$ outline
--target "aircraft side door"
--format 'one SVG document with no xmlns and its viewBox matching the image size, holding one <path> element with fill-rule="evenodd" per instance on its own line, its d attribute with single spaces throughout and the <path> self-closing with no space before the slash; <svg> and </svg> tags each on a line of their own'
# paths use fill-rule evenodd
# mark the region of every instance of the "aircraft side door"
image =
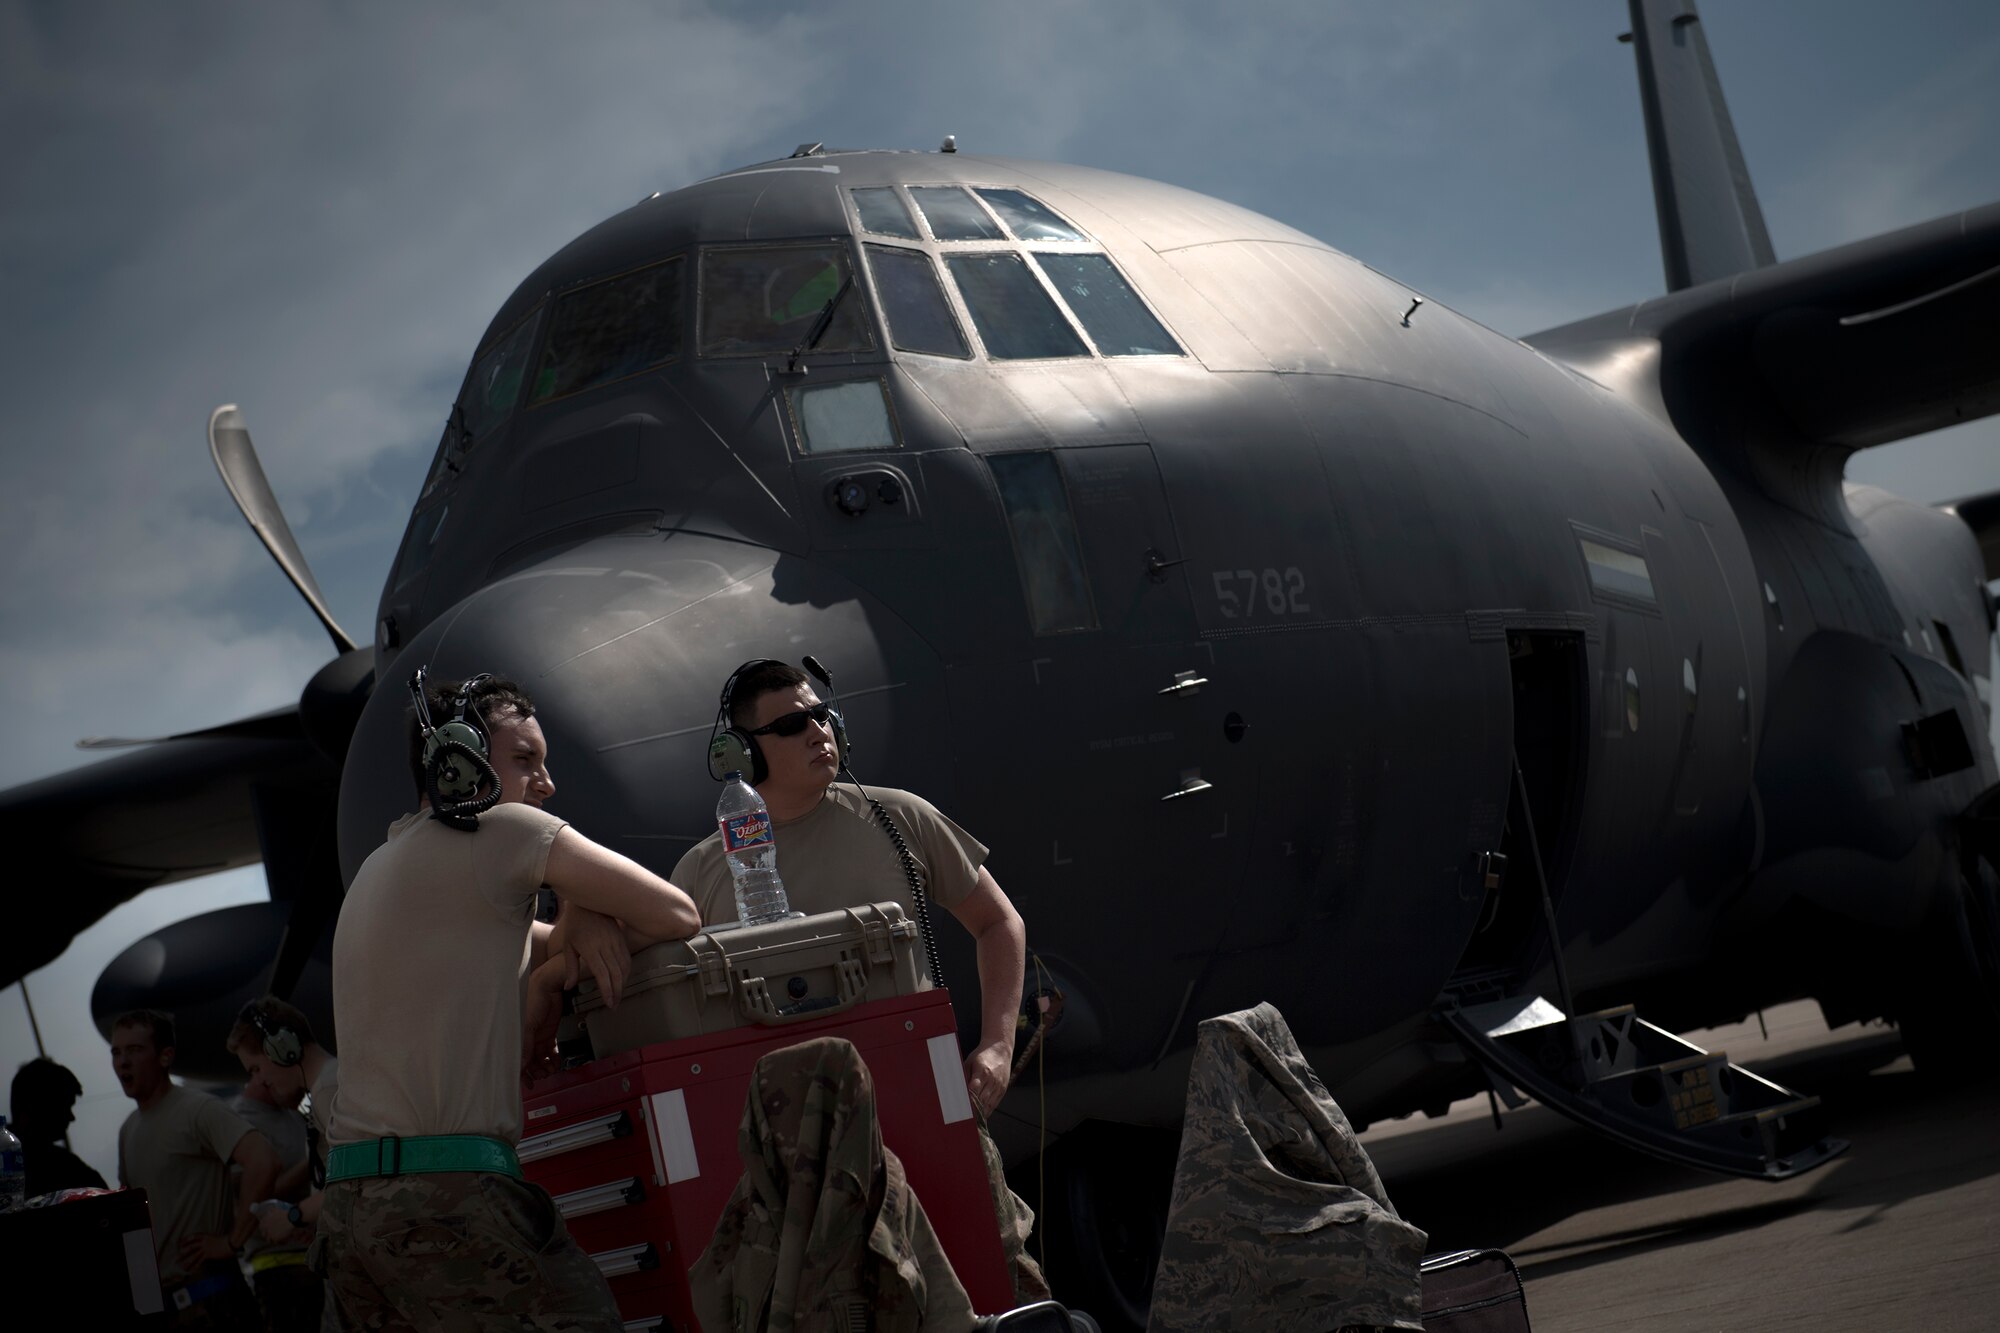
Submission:
<svg viewBox="0 0 2000 1333">
<path fill-rule="evenodd" d="M 1251 793 L 1247 767 L 1227 731 L 1219 695 L 1205 684 L 1212 655 L 1196 638 L 1177 537 L 1149 446 L 1118 445 L 989 455 L 995 494 L 1012 537 L 1027 619 L 1000 652 L 949 667 L 961 791 L 991 817 L 994 874 L 1021 905 L 1035 949 L 1061 958 L 1087 960 L 1088 976 L 1064 978 L 1081 992 L 1111 1060 L 1121 1066 L 1152 1060 L 1181 1033 L 1177 1005 L 1199 975 L 1216 914 L 1233 892 Z M 1036 927 L 1035 900 L 1062 900 L 1062 939 Z"/>
</svg>

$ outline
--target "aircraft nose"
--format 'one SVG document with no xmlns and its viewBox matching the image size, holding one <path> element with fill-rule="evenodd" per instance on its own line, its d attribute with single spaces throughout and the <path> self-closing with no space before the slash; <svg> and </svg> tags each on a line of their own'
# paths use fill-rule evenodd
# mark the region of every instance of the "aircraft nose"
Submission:
<svg viewBox="0 0 2000 1333">
<path fill-rule="evenodd" d="M 439 615 L 391 662 L 380 664 L 378 688 L 356 730 L 340 789 L 342 871 L 349 879 L 392 821 L 416 805 L 407 765 L 407 679 L 421 663 L 439 680 L 488 671 L 514 678 L 534 701 L 549 748 L 548 769 L 563 773 L 561 801 L 549 806 L 584 834 L 663 873 L 712 828 L 716 787 L 706 768 L 722 683 L 745 660 L 766 657 L 794 660 L 809 651 L 834 670 L 850 697 L 860 690 L 879 737 L 904 703 L 942 712 L 942 672 L 934 652 L 891 613 L 838 574 L 803 558 L 745 544 L 686 533 L 599 538 L 490 583 Z"/>
</svg>

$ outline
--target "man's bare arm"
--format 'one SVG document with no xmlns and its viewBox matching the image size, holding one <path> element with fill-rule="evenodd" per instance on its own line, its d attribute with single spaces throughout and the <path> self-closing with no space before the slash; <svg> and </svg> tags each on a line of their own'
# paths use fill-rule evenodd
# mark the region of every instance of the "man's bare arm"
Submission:
<svg viewBox="0 0 2000 1333">
<path fill-rule="evenodd" d="M 628 947 L 642 947 L 665 940 L 685 938 L 697 932 L 701 924 L 698 911 L 688 894 L 626 857 L 591 841 L 567 825 L 556 833 L 544 871 L 547 882 L 568 908 L 574 904 L 621 922 L 627 933 Z"/>
<path fill-rule="evenodd" d="M 524 1085 L 551 1072 L 555 1069 L 555 1044 L 560 1020 L 562 991 L 575 987 L 579 977 L 578 962 L 575 954 L 562 950 L 552 953 L 548 960 L 529 975 L 523 994 L 521 1072 Z"/>
<path fill-rule="evenodd" d="M 242 1168 L 238 1184 L 234 1225 L 230 1234 L 232 1249 L 239 1248 L 256 1232 L 256 1220 L 249 1210 L 252 1203 L 272 1196 L 274 1186 L 280 1171 L 280 1161 L 274 1148 L 261 1133 L 253 1130 L 239 1139 L 231 1155 L 231 1162 Z"/>
<path fill-rule="evenodd" d="M 1005 1092 L 1010 1078 L 1015 1025 L 1021 997 L 1025 966 L 1025 924 L 988 870 L 981 866 L 973 892 L 949 910 L 973 934 L 981 994 L 981 1044 L 964 1060 L 969 1092 L 981 1105 L 982 1111 L 990 1112 Z"/>
<path fill-rule="evenodd" d="M 241 1135 L 233 1148 L 229 1161 L 239 1167 L 232 1225 L 228 1233 L 194 1233 L 182 1237 L 178 1258 L 191 1273 L 210 1263 L 227 1262 L 259 1229 L 259 1222 L 250 1204 L 270 1197 L 281 1167 L 275 1149 L 259 1131 L 251 1129 Z"/>
</svg>

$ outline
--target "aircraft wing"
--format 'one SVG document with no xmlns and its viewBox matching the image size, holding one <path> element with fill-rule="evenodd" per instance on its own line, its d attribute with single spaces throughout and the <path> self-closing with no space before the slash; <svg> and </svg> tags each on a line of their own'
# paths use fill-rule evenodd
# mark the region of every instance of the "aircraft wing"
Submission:
<svg viewBox="0 0 2000 1333">
<path fill-rule="evenodd" d="M 2000 328 L 2000 204 L 1992 204 L 1827 251 L 1738 273 L 1525 338 L 1524 342 L 1662 413 L 1698 448 L 1749 438 L 1768 448 L 1823 446 L 1849 452 L 2000 412 L 2000 357 L 1993 356 L 1995 330 Z"/>
<path fill-rule="evenodd" d="M 30 849 L 29 870 L 11 904 L 9 928 L 0 934 L 0 986 L 60 956 L 77 932 L 146 888 L 260 861 L 259 828 L 286 793 L 324 791 L 337 781 L 337 768 L 307 737 L 295 706 L 201 732 L 164 739 L 111 759 L 0 792 L 0 834 L 10 846 Z"/>
</svg>

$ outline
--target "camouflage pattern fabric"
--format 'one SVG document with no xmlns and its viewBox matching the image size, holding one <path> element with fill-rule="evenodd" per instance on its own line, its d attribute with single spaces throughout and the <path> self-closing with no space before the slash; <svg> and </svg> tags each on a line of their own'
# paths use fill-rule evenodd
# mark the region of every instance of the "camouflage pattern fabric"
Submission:
<svg viewBox="0 0 2000 1333">
<path fill-rule="evenodd" d="M 1040 1266 L 1028 1250 L 1028 1242 L 1036 1220 L 1032 1208 L 1011 1189 L 1006 1180 L 1003 1160 L 987 1126 L 987 1120 L 974 1104 L 974 1109 L 996 1215 L 1017 1306 L 1050 1300 L 1052 1295 Z"/>
<path fill-rule="evenodd" d="M 1201 1023 L 1162 1257 L 1154 1283 L 1148 1333 L 1187 1333 L 1255 1329 L 1262 1333 L 1321 1333 L 1342 1327 L 1422 1329 L 1419 1267 L 1428 1237 L 1395 1214 L 1378 1175 L 1343 1113 L 1306 1062 L 1278 1010 L 1262 1005 Z"/>
<path fill-rule="evenodd" d="M 621 1333 L 622 1320 L 603 1274 L 571 1239 L 546 1191 L 503 1174 L 449 1172 L 341 1181 L 328 1185 L 308 1263 L 325 1279 L 327 1295 L 321 1327 L 327 1333 L 416 1329 L 432 1333 L 485 1333 L 490 1330 L 539 1330 L 548 1333 Z"/>
<path fill-rule="evenodd" d="M 927 1329 L 963 1333 L 974 1323 L 974 1312 L 894 1154 L 882 1144 L 869 1071 L 850 1042 L 830 1037 L 808 1041 L 762 1056 L 753 1072 L 738 1140 L 745 1171 L 717 1224 L 711 1245 L 689 1272 L 695 1311 L 706 1333 L 908 1333 Z"/>
</svg>

